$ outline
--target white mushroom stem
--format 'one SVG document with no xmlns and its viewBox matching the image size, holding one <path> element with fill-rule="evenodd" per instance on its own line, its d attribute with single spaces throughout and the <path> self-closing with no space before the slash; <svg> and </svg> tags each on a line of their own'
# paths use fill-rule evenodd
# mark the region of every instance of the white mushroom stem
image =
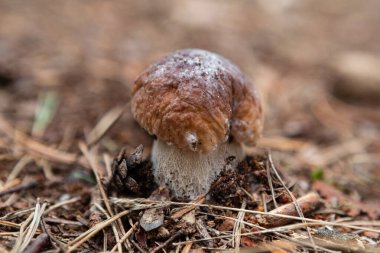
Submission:
<svg viewBox="0 0 380 253">
<path fill-rule="evenodd" d="M 157 139 L 154 143 L 152 153 L 152 159 L 155 178 L 159 184 L 168 186 L 176 197 L 183 197 L 187 199 L 193 199 L 199 195 L 207 193 L 211 185 L 216 178 L 226 165 L 226 159 L 232 156 L 236 158 L 231 163 L 232 167 L 236 168 L 237 164 L 244 158 L 244 153 L 240 144 L 236 143 L 224 143 L 219 145 L 217 149 L 207 154 L 203 154 L 188 150 L 181 150 L 172 145 L 169 145 Z"/>
</svg>

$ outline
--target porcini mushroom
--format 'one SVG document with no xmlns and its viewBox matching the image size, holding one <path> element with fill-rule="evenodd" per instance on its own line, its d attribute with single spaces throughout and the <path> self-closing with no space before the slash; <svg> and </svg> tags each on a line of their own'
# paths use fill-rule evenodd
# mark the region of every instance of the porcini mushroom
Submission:
<svg viewBox="0 0 380 253">
<path fill-rule="evenodd" d="M 172 191 L 175 196 L 192 199 L 201 194 L 205 194 L 217 176 L 225 166 L 228 158 L 235 157 L 231 164 L 234 168 L 244 157 L 241 144 L 253 145 L 261 134 L 262 126 L 262 109 L 259 98 L 252 85 L 242 72 L 232 63 L 219 55 L 204 50 L 194 49 L 183 49 L 170 54 L 162 58 L 152 65 L 139 76 L 135 82 L 131 104 L 132 114 L 139 124 L 150 134 L 158 138 L 154 141 L 151 158 L 155 177 L 159 184 L 166 184 Z"/>
</svg>

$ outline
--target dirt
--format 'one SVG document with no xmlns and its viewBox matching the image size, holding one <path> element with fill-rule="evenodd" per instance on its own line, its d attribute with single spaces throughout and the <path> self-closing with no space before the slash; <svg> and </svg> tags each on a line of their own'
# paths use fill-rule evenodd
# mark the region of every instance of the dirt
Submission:
<svg viewBox="0 0 380 253">
<path fill-rule="evenodd" d="M 60 249 L 65 252 L 72 241 L 108 217 L 94 206 L 97 202 L 109 213 L 100 195 L 96 177 L 78 144 L 85 143 L 91 131 L 109 110 L 129 102 L 133 81 L 152 61 L 179 48 L 200 48 L 216 52 L 236 63 L 254 83 L 262 98 L 265 115 L 264 133 L 256 148 L 247 148 L 247 157 L 236 170 L 225 170 L 217 180 L 204 203 L 238 209 L 244 204 L 248 210 L 269 211 L 288 203 L 293 201 L 272 170 L 268 158 L 269 153 L 278 172 L 296 198 L 316 190 L 324 200 L 324 206 L 311 214 L 310 218 L 328 221 L 348 219 L 358 222 L 379 221 L 380 195 L 380 126 L 377 65 L 380 55 L 378 1 L 370 1 L 364 5 L 355 1 L 336 2 L 286 1 L 278 5 L 267 1 L 154 1 L 57 1 L 37 0 L 32 2 L 16 1 L 0 1 L 0 252 L 7 252 L 16 246 L 20 228 L 32 211 L 18 212 L 48 203 L 47 208 L 65 201 L 70 202 L 43 215 L 42 220 L 33 238 L 43 233 L 56 240 L 43 246 L 43 250 Z M 133 119 L 127 107 L 120 119 L 109 129 L 99 143 L 88 146 L 98 165 L 100 180 L 110 198 L 113 216 L 126 208 L 112 202 L 111 197 L 145 198 L 157 194 L 155 199 L 170 200 L 169 193 L 154 184 L 149 159 L 153 138 L 143 131 Z M 164 219 L 161 228 L 147 235 L 138 225 L 134 230 L 132 225 L 138 222 L 145 208 L 121 219 L 126 232 L 132 228 L 132 235 L 121 248 L 147 252 L 164 243 L 164 249 L 199 250 L 213 248 L 233 248 L 232 242 L 225 238 L 177 246 L 171 244 L 208 237 L 202 227 L 213 237 L 231 234 L 234 225 L 226 217 L 237 218 L 239 212 L 199 206 L 186 220 L 170 218 L 182 206 L 168 205 L 163 210 Z M 241 238 L 241 245 L 276 249 L 290 247 L 278 233 L 246 235 Z M 113 229 L 109 227 L 79 246 L 79 252 L 110 251 L 116 242 Z M 379 232 L 339 227 L 339 232 L 358 233 L 364 241 L 379 243 Z M 38 146 L 30 144 L 30 139 L 49 147 L 73 155 L 74 161 L 55 156 Z M 130 155 L 141 143 L 145 151 L 136 159 Z M 255 215 L 247 213 L 243 218 L 247 223 L 258 224 Z M 339 61 L 348 55 L 358 64 L 353 70 L 347 61 Z M 28 139 L 9 131 L 8 125 L 26 134 Z M 310 247 L 292 242 L 297 250 Z M 192 218 L 203 221 L 201 225 L 189 222 Z M 257 231 L 261 229 L 249 227 L 241 231 Z M 307 234 L 305 229 L 295 230 Z M 123 147 L 128 151 L 119 154 Z"/>
</svg>

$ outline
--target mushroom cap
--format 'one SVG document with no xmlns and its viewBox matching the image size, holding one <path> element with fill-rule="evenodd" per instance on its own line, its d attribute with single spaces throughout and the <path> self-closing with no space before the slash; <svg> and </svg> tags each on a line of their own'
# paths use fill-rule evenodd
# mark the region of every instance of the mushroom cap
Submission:
<svg viewBox="0 0 380 253">
<path fill-rule="evenodd" d="M 160 59 L 145 70 L 135 81 L 131 106 L 133 116 L 144 129 L 161 140 L 180 149 L 188 149 L 205 153 L 215 150 L 219 144 L 227 141 L 231 135 L 235 141 L 253 146 L 261 133 L 262 127 L 262 109 L 260 100 L 252 85 L 245 76 L 234 64 L 217 54 L 198 49 L 182 49 L 174 52 Z"/>
</svg>

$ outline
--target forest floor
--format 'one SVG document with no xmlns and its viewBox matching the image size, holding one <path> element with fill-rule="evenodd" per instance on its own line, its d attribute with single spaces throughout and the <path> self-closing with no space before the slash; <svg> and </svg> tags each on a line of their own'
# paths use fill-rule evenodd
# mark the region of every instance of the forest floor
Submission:
<svg viewBox="0 0 380 253">
<path fill-rule="evenodd" d="M 331 252 L 380 252 L 380 78 L 378 69 L 380 65 L 379 2 L 371 1 L 364 5 L 352 0 L 343 2 L 285 1 L 281 4 L 274 4 L 269 1 L 119 1 L 15 1 L 0 1 L 0 252 L 96 252 L 198 252 L 245 249 L 249 252 L 301 252 L 308 251 Z M 220 54 L 234 62 L 252 79 L 264 102 L 265 122 L 263 137 L 255 148 L 246 147 L 247 156 L 236 171 L 226 171 L 221 174 L 208 194 L 190 203 L 171 198 L 166 188 L 157 188 L 152 179 L 149 159 L 152 140 L 132 119 L 128 105 L 134 80 L 152 61 L 176 49 L 189 47 L 206 49 Z M 128 167 L 127 173 L 120 172 L 124 159 Z"/>
</svg>

